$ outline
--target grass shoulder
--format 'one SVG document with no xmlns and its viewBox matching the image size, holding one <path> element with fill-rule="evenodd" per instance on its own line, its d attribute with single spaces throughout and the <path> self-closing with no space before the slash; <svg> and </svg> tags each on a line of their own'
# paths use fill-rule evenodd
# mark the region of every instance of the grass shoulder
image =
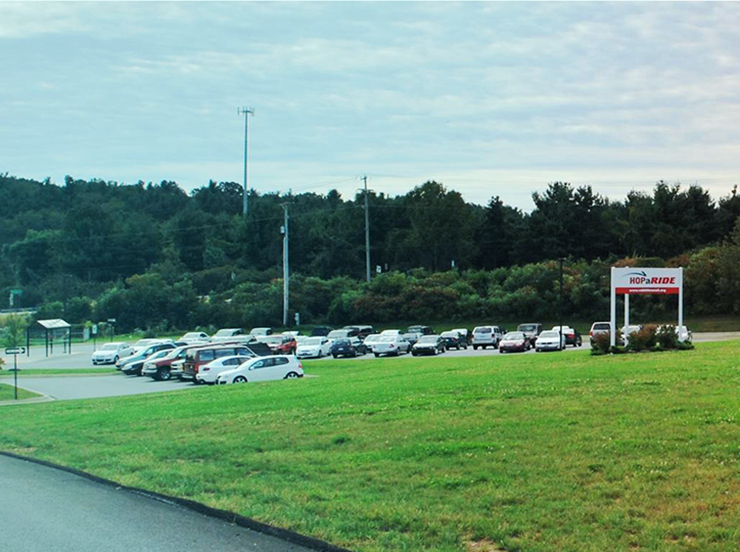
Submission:
<svg viewBox="0 0 740 552">
<path fill-rule="evenodd" d="M 12 400 L 14 399 L 14 389 L 13 385 L 2 383 L 0 383 L 0 402 Z M 37 393 L 20 388 L 18 388 L 18 399 L 21 400 L 33 398 L 41 396 Z"/>
</svg>

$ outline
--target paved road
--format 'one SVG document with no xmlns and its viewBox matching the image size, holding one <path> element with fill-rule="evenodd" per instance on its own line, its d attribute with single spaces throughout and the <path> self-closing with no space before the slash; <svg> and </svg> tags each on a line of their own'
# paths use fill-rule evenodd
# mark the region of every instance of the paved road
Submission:
<svg viewBox="0 0 740 552">
<path fill-rule="evenodd" d="M 127 376 L 119 373 L 109 376 L 99 376 L 23 377 L 19 371 L 18 385 L 23 388 L 43 394 L 59 400 L 106 397 L 152 393 L 195 387 L 192 382 L 175 380 L 164 382 L 156 381 L 148 377 Z M 2 378 L 3 383 L 12 384 L 12 378 Z"/>
<path fill-rule="evenodd" d="M 15 552 L 139 552 L 202 552 L 206 551 L 233 552 L 259 551 L 264 552 L 310 552 L 308 548 L 298 546 L 158 500 L 98 483 L 55 469 L 0 455 L 0 549 Z"/>
</svg>

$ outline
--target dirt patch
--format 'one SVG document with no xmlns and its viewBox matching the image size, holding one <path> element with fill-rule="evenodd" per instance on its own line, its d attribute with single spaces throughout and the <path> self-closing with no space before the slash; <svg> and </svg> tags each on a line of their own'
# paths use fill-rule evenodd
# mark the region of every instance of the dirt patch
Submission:
<svg viewBox="0 0 740 552">
<path fill-rule="evenodd" d="M 475 541 L 472 540 L 464 542 L 467 552 L 508 552 L 503 548 L 502 548 L 495 543 L 488 539 L 484 539 Z"/>
</svg>

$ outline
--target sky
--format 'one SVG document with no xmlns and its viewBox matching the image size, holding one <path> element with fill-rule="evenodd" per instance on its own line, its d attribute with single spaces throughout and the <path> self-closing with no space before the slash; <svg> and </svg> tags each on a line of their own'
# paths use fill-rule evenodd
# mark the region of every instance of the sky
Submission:
<svg viewBox="0 0 740 552">
<path fill-rule="evenodd" d="M 237 108 L 252 106 L 256 115 L 250 118 L 249 184 L 260 192 L 326 193 L 333 187 L 351 199 L 367 174 L 370 188 L 391 195 L 403 194 L 428 180 L 435 180 L 482 205 L 494 196 L 525 210 L 533 208 L 531 194 L 558 180 L 587 186 L 612 199 L 623 199 L 630 190 L 650 191 L 657 180 L 703 185 L 716 199 L 729 193 L 740 178 L 740 3 L 622 3 L 270 2 L 1 2 L 0 7 L 0 173 L 63 183 L 65 176 L 129 183 L 174 180 L 187 190 L 207 185 L 209 180 L 243 182 L 244 120 Z"/>
</svg>

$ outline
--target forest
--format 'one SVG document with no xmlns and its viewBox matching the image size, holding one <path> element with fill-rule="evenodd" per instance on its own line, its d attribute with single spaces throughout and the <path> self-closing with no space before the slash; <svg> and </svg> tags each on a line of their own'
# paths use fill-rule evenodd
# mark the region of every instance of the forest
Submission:
<svg viewBox="0 0 740 552">
<path fill-rule="evenodd" d="M 687 312 L 695 314 L 740 314 L 740 199 L 735 188 L 729 195 L 716 199 L 700 186 L 658 181 L 650 193 L 633 191 L 622 201 L 608 200 L 589 187 L 554 181 L 532 196 L 534 208 L 530 213 L 508 206 L 496 195 L 484 206 L 466 202 L 460 193 L 431 180 L 400 196 L 369 192 L 373 280 L 365 283 L 364 194 L 345 199 L 336 191 L 283 195 L 250 193 L 250 214 L 242 217 L 242 186 L 232 182 L 211 182 L 188 193 L 174 182 L 124 184 L 67 177 L 63 185 L 0 174 L 0 308 L 19 307 L 39 308 L 38 317 L 63 317 L 74 324 L 116 318 L 121 329 L 180 329 L 200 327 L 279 325 L 282 319 L 282 203 L 290 204 L 291 313 L 300 312 L 303 324 L 409 321 L 553 318 L 558 306 L 558 258 L 565 258 L 565 313 L 580 319 L 605 317 L 608 307 L 609 266 L 685 266 Z M 644 315 L 658 315 L 669 307 L 646 299 L 638 307 Z"/>
</svg>

